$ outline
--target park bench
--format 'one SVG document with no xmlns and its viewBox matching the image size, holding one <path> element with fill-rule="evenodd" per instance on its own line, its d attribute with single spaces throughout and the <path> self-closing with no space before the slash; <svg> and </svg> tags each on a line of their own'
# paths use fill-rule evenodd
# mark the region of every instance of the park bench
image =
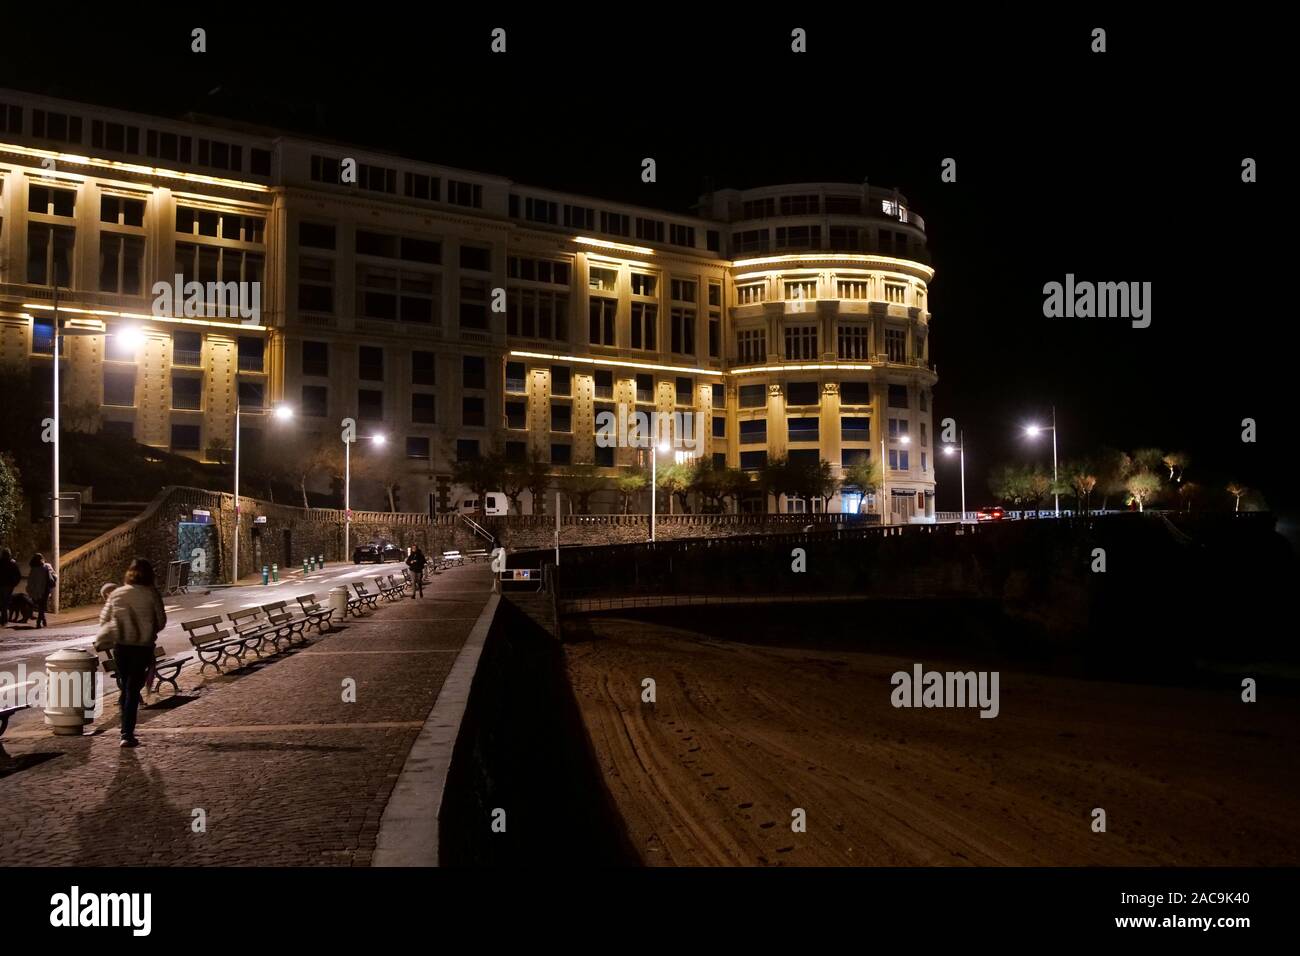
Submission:
<svg viewBox="0 0 1300 956">
<path fill-rule="evenodd" d="M 307 640 L 304 633 L 310 619 L 305 616 L 295 616 L 288 608 L 284 600 L 261 605 L 261 610 L 265 613 L 267 622 L 283 629 L 288 642 L 291 646 L 296 634 L 304 644 Z"/>
<path fill-rule="evenodd" d="M 404 572 L 402 577 L 399 579 L 393 574 L 388 575 L 389 583 L 398 589 L 399 593 L 405 593 L 411 586 L 409 575 Z"/>
<path fill-rule="evenodd" d="M 460 566 L 464 564 L 464 558 L 459 550 L 451 550 L 443 552 L 442 559 L 442 563 L 444 567 L 456 566 Z"/>
<path fill-rule="evenodd" d="M 232 636 L 230 632 L 221 628 L 222 619 L 219 615 L 192 621 L 183 622 L 181 626 L 186 633 L 201 663 L 200 673 L 211 665 L 221 670 L 223 660 L 232 659 L 242 666 L 244 654 L 248 648 L 248 638 L 237 634 Z"/>
<path fill-rule="evenodd" d="M 332 631 L 332 616 L 335 609 L 322 606 L 316 600 L 314 594 L 310 594 L 303 596 L 299 596 L 297 600 L 304 616 L 307 620 L 307 626 L 316 628 L 318 632 L 323 632 L 327 625 Z"/>
<path fill-rule="evenodd" d="M 145 689 L 158 694 L 163 683 L 171 684 L 175 693 L 180 694 L 177 678 L 181 669 L 187 664 L 191 662 L 192 658 L 167 657 L 161 646 L 154 644 L 154 660 Z M 115 678 L 117 674 L 116 662 L 110 649 L 103 652 L 102 665 L 106 673 Z"/>
<path fill-rule="evenodd" d="M 474 563 L 490 559 L 491 554 L 486 550 L 480 549 L 478 550 L 472 550 L 465 553 L 465 557 Z"/>
<path fill-rule="evenodd" d="M 364 584 L 360 582 L 353 582 L 353 587 L 360 602 L 370 609 L 375 609 L 380 595 L 376 593 L 369 592 Z"/>
<path fill-rule="evenodd" d="M 375 576 L 374 579 L 379 589 L 380 596 L 390 602 L 398 600 L 402 597 L 403 588 L 392 583 L 390 574 L 388 582 L 381 576 Z"/>
<path fill-rule="evenodd" d="M 256 650 L 260 655 L 265 644 L 270 641 L 278 653 L 280 649 L 280 640 L 288 634 L 287 630 L 265 620 L 261 608 L 254 607 L 228 612 L 227 617 L 237 634 L 247 639 L 250 648 Z"/>
<path fill-rule="evenodd" d="M 7 706 L 0 706 L 0 737 L 2 737 L 7 728 L 10 718 L 15 714 L 31 706 L 30 704 L 16 704 Z M 3 691 L 13 691 L 15 700 L 19 699 L 19 691 L 26 688 L 31 688 L 37 684 L 39 680 L 33 679 L 20 684 L 4 684 Z"/>
</svg>

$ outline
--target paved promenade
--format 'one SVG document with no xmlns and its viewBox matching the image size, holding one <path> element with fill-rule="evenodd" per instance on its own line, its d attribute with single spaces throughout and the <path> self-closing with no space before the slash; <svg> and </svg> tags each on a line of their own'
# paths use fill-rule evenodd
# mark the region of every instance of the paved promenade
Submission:
<svg viewBox="0 0 1300 956">
<path fill-rule="evenodd" d="M 449 569 L 426 584 L 424 599 L 385 604 L 294 651 L 272 656 L 230 675 L 201 677 L 193 666 L 182 671 L 180 698 L 146 696 L 137 749 L 119 749 L 116 692 L 87 736 L 55 738 L 44 727 L 38 713 L 26 712 L 12 724 L 0 754 L 0 861 L 5 865 L 370 865 L 389 795 L 460 651 L 491 598 L 491 575 L 485 564 Z M 274 601 L 313 588 L 281 588 Z M 355 702 L 344 701 L 345 688 L 355 685 Z M 177 621 L 203 615 L 189 610 L 174 616 Z"/>
</svg>

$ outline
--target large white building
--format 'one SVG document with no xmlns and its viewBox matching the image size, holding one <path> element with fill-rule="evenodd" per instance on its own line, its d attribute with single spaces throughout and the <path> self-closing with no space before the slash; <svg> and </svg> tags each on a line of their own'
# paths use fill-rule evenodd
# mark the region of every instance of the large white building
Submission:
<svg viewBox="0 0 1300 956">
<path fill-rule="evenodd" d="M 924 223 L 897 192 L 859 184 L 818 183 L 718 191 L 702 197 L 694 215 L 681 215 L 522 185 L 509 180 L 360 149 L 209 122 L 166 120 L 0 89 L 0 362 L 49 377 L 54 303 L 68 323 L 111 334 L 64 339 L 66 402 L 97 406 L 102 427 L 128 433 L 141 443 L 204 459 L 232 444 L 236 402 L 248 443 L 283 441 L 279 427 L 334 437 L 343 418 L 356 418 L 360 434 L 383 432 L 404 457 L 400 504 L 407 510 L 454 508 L 464 492 L 451 483 L 453 460 L 490 451 L 543 455 L 557 472 L 588 463 L 610 477 L 645 458 L 639 449 L 602 447 L 594 438 L 600 411 L 701 412 L 705 421 L 695 452 L 754 473 L 770 458 L 825 459 L 837 473 L 853 460 L 881 460 L 893 521 L 933 518 L 934 446 L 930 407 L 929 321 Z M 153 287 L 180 274 L 183 282 L 260 284 L 260 310 L 252 319 L 236 314 L 187 314 L 181 301 L 159 309 Z M 828 500 L 765 502 L 788 510 L 857 510 L 856 497 L 838 493 Z M 122 349 L 111 333 L 128 326 L 143 332 L 144 344 Z M 296 410 L 294 422 L 282 426 L 264 413 L 282 403 Z M 596 508 L 613 508 L 617 495 L 596 496 Z"/>
</svg>

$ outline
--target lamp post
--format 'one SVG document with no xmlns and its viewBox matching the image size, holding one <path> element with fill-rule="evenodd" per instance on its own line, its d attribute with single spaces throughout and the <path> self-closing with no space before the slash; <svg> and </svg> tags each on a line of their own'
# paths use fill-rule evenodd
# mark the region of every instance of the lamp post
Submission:
<svg viewBox="0 0 1300 956">
<path fill-rule="evenodd" d="M 966 507 L 966 501 L 964 479 L 964 432 L 959 432 L 959 441 L 956 446 L 956 450 L 959 455 L 959 462 L 961 489 L 961 515 L 958 523 L 965 523 Z M 954 453 L 954 446 L 950 443 L 945 443 L 944 450 L 945 454 L 950 455 Z"/>
<path fill-rule="evenodd" d="M 1053 466 L 1053 487 L 1055 502 L 1055 517 L 1060 518 L 1057 454 L 1057 433 L 1054 404 L 1052 410 L 1052 427 L 1046 428 L 1036 425 L 1026 426 L 1026 434 L 1031 438 L 1036 437 L 1041 431 L 1052 431 Z"/>
<path fill-rule="evenodd" d="M 238 565 L 241 522 L 241 511 L 239 486 L 240 482 L 241 408 L 237 392 L 234 432 L 234 497 L 235 519 L 234 539 L 232 553 L 231 586 L 238 584 Z M 290 419 L 294 413 L 289 406 L 281 405 L 273 408 L 272 414 L 275 419 L 282 421 Z"/>
<path fill-rule="evenodd" d="M 345 447 L 345 535 L 344 560 L 349 560 L 351 552 L 350 545 L 350 527 L 352 519 L 352 513 L 350 505 L 350 445 L 355 442 L 355 437 L 349 439 L 345 431 L 343 440 Z M 369 437 L 377 445 L 383 445 L 386 440 L 386 436 L 380 432 Z"/>
<path fill-rule="evenodd" d="M 650 541 L 654 542 L 656 538 L 656 510 L 657 488 L 657 458 L 659 453 L 666 453 L 672 447 L 665 441 L 656 445 L 652 443 L 650 450 L 650 454 L 652 466 L 651 491 L 650 534 Z"/>
</svg>

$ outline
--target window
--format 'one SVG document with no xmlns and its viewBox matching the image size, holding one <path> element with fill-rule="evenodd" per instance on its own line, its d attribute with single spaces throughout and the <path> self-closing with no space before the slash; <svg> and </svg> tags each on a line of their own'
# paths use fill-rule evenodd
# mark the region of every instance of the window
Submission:
<svg viewBox="0 0 1300 956">
<path fill-rule="evenodd" d="M 430 438 L 421 436 L 408 436 L 406 440 L 406 456 L 408 459 L 428 461 L 430 457 Z"/>
<path fill-rule="evenodd" d="M 806 226 L 780 227 L 776 228 L 776 249 L 780 250 L 791 249 L 812 249 L 819 248 L 821 243 L 821 230 L 819 225 Z"/>
<path fill-rule="evenodd" d="M 559 208 L 557 202 L 530 197 L 524 197 L 524 218 L 529 221 L 553 225 L 558 223 L 559 215 Z"/>
<path fill-rule="evenodd" d="M 743 409 L 752 408 L 762 408 L 767 406 L 767 385 L 757 384 L 741 385 L 738 390 L 738 399 L 739 407 Z"/>
<path fill-rule="evenodd" d="M 551 462 L 555 465 L 570 465 L 572 461 L 572 447 L 568 444 L 554 443 L 550 445 L 551 451 Z"/>
<path fill-rule="evenodd" d="M 103 375 L 103 405 L 126 407 L 133 407 L 135 403 L 135 369 L 118 369 L 110 370 L 105 368 Z"/>
<path fill-rule="evenodd" d="M 469 389 L 486 389 L 486 366 L 485 359 L 480 356 L 462 356 L 462 387 Z"/>
<path fill-rule="evenodd" d="M 591 208 L 565 204 L 564 209 L 564 226 L 591 230 L 595 228 L 595 211 Z"/>
<path fill-rule="evenodd" d="M 432 386 L 436 384 L 436 374 L 435 355 L 431 351 L 415 350 L 411 354 L 412 376 L 411 384 L 422 386 Z"/>
<path fill-rule="evenodd" d="M 29 186 L 28 211 L 42 215 L 71 217 L 75 214 L 76 192 L 72 190 L 33 185 Z"/>
<path fill-rule="evenodd" d="M 885 282 L 885 298 L 888 303 L 899 304 L 903 304 L 905 300 L 906 290 L 906 286 L 898 283 Z"/>
<path fill-rule="evenodd" d="M 767 445 L 767 419 L 750 419 L 740 422 L 740 445 Z"/>
<path fill-rule="evenodd" d="M 527 443 L 522 441 L 507 441 L 504 443 L 505 453 L 505 459 L 510 462 L 522 462 L 526 460 L 527 454 Z"/>
<path fill-rule="evenodd" d="M 82 142 L 82 121 L 80 117 L 60 112 L 32 109 L 32 135 L 36 137 L 78 144 Z"/>
<path fill-rule="evenodd" d="M 170 449 L 177 452 L 188 451 L 200 451 L 201 439 L 201 430 L 199 425 L 189 424 L 172 424 L 170 431 Z"/>
<path fill-rule="evenodd" d="M 184 282 L 196 281 L 204 284 L 206 289 L 207 283 L 260 282 L 264 271 L 264 257 L 260 254 L 212 245 L 177 242 L 175 248 L 175 268 L 182 276 Z M 229 301 L 231 296 L 217 289 L 221 294 L 221 300 L 210 302 L 209 307 L 214 315 L 233 314 L 236 303 Z"/>
<path fill-rule="evenodd" d="M 100 236 L 99 291 L 138 296 L 142 290 L 142 276 L 144 264 L 144 241 L 142 237 L 120 235 L 104 232 Z"/>
<path fill-rule="evenodd" d="M 593 379 L 594 397 L 597 399 L 613 399 L 613 373 L 609 370 L 598 370 L 593 371 Z"/>
<path fill-rule="evenodd" d="M 571 376 L 570 369 L 566 366 L 551 366 L 551 391 L 553 396 L 569 397 L 572 393 Z"/>
<path fill-rule="evenodd" d="M 336 248 L 336 227 L 332 225 L 321 224 L 306 222 L 300 222 L 299 227 L 299 245 L 308 247 L 332 250 Z"/>
<path fill-rule="evenodd" d="M 756 329 L 741 330 L 737 331 L 737 351 L 739 364 L 758 364 L 766 361 L 766 331 L 760 328 Z"/>
<path fill-rule="evenodd" d="M 357 169 L 357 184 L 362 189 L 379 192 L 396 193 L 396 170 L 364 163 L 359 163 Z"/>
<path fill-rule="evenodd" d="M 192 142 L 191 137 L 149 129 L 146 133 L 146 153 L 149 157 L 190 163 L 192 154 Z"/>
<path fill-rule="evenodd" d="M 237 388 L 239 405 L 241 409 L 245 408 L 259 410 L 265 408 L 265 384 L 260 381 L 246 381 L 242 380 L 238 382 Z"/>
<path fill-rule="evenodd" d="M 631 305 L 631 347 L 637 349 L 654 350 L 656 346 L 657 304 L 635 301 Z"/>
<path fill-rule="evenodd" d="M 641 240 L 658 242 L 663 243 L 664 231 L 664 222 L 641 217 L 636 217 L 636 238 Z"/>
<path fill-rule="evenodd" d="M 742 219 L 754 219 L 774 216 L 776 208 L 774 196 L 758 199 L 745 201 L 742 205 Z"/>
<path fill-rule="evenodd" d="M 790 465 L 801 465 L 807 467 L 813 467 L 817 466 L 820 460 L 820 455 L 818 449 L 791 449 L 788 453 L 788 461 Z"/>
<path fill-rule="evenodd" d="M 172 335 L 172 362 L 173 366 L 197 367 L 201 366 L 201 334 L 197 332 L 181 331 L 174 331 Z"/>
<path fill-rule="evenodd" d="M 717 230 L 706 230 L 706 248 L 710 251 L 719 252 L 721 248 L 720 232 Z"/>
<path fill-rule="evenodd" d="M 694 380 L 689 377 L 677 377 L 675 380 L 675 396 L 676 404 L 681 405 L 690 406 L 694 404 Z"/>
<path fill-rule="evenodd" d="M 724 409 L 726 406 L 726 388 L 724 384 L 714 384 L 711 386 L 712 406 L 715 409 Z"/>
<path fill-rule="evenodd" d="M 842 417 L 841 422 L 841 436 L 843 442 L 870 442 L 870 417 Z"/>
<path fill-rule="evenodd" d="M 507 258 L 507 274 L 509 278 L 568 286 L 570 282 L 570 263 L 563 261 L 551 260 L 512 256 Z"/>
<path fill-rule="evenodd" d="M 328 416 L 328 390 L 326 386 L 312 385 L 303 385 L 301 391 L 301 413 L 307 417 L 317 417 L 322 418 Z"/>
<path fill-rule="evenodd" d="M 174 375 L 172 379 L 172 393 L 171 408 L 179 410 L 201 410 L 202 379 L 192 374 L 188 375 Z"/>
<path fill-rule="evenodd" d="M 713 469 L 721 471 L 727 468 L 726 453 L 714 453 L 712 456 Z"/>
<path fill-rule="evenodd" d="M 928 457 L 926 452 L 920 452 L 921 467 L 921 471 L 924 472 L 928 470 Z"/>
<path fill-rule="evenodd" d="M 888 385 L 888 406 L 892 408 L 909 408 L 908 393 L 908 389 L 906 385 Z"/>
<path fill-rule="evenodd" d="M 767 463 L 767 455 L 766 451 L 741 451 L 739 457 L 740 465 L 740 469 L 744 471 L 758 471 L 765 467 Z"/>
<path fill-rule="evenodd" d="M 303 375 L 320 376 L 327 376 L 329 372 L 329 348 L 327 343 L 312 341 L 303 341 L 301 345 L 302 371 Z"/>
<path fill-rule="evenodd" d="M 864 248 L 861 240 L 862 230 L 857 227 L 831 225 L 829 231 L 829 242 L 831 250 L 840 251 L 859 251 Z"/>
<path fill-rule="evenodd" d="M 840 382 L 840 393 L 841 405 L 869 405 L 871 401 L 869 382 Z"/>
<path fill-rule="evenodd" d="M 726 434 L 726 418 L 722 416 L 714 416 L 712 420 L 712 435 L 716 438 L 725 438 Z"/>
<path fill-rule="evenodd" d="M 616 291 L 617 270 L 599 267 L 589 267 L 589 273 L 588 288 L 593 291 L 606 292 L 612 292 Z"/>
<path fill-rule="evenodd" d="M 572 432 L 572 406 L 567 403 L 551 403 L 550 426 L 552 432 Z"/>
<path fill-rule="evenodd" d="M 486 281 L 461 277 L 459 287 L 460 291 L 459 302 L 459 326 L 463 329 L 486 331 L 488 327 L 488 309 L 487 302 L 488 290 Z"/>
<path fill-rule="evenodd" d="M 461 245 L 459 251 L 460 268 L 481 271 L 491 271 L 491 248 L 471 245 Z"/>
<path fill-rule="evenodd" d="M 474 208 L 482 208 L 482 185 L 449 180 L 447 202 L 451 204 Z"/>
<path fill-rule="evenodd" d="M 594 464 L 601 467 L 613 467 L 615 463 L 614 456 L 614 448 L 610 447 L 598 445 L 594 447 Z"/>
<path fill-rule="evenodd" d="M 631 290 L 633 295 L 648 297 L 655 297 L 657 289 L 657 277 L 650 275 L 633 272 L 630 276 Z"/>
<path fill-rule="evenodd" d="M 819 405 L 819 393 L 818 382 L 789 382 L 787 386 L 787 405 L 798 406 Z"/>
<path fill-rule="evenodd" d="M 238 171 L 242 170 L 242 146 L 220 141 L 198 138 L 198 164 L 220 169 L 226 169 Z"/>
<path fill-rule="evenodd" d="M 303 257 L 299 262 L 298 307 L 301 311 L 327 313 L 334 313 L 333 284 L 333 261 L 326 259 L 319 259 Z"/>
<path fill-rule="evenodd" d="M 789 418 L 787 422 L 788 432 L 788 441 L 793 442 L 802 442 L 817 441 L 819 437 L 819 419 L 811 417 Z"/>
<path fill-rule="evenodd" d="M 429 201 L 440 201 L 440 178 L 418 173 L 406 172 L 404 176 L 404 196 Z"/>
<path fill-rule="evenodd" d="M 134 427 L 132 422 L 128 421 L 103 421 L 101 427 L 101 433 L 107 435 L 113 435 L 126 440 L 134 440 Z"/>
<path fill-rule="evenodd" d="M 929 392 L 924 390 L 923 390 L 918 393 L 918 406 L 921 411 L 928 412 L 929 410 Z"/>
<path fill-rule="evenodd" d="M 264 340 L 260 338 L 246 337 L 241 336 L 238 340 L 238 370 L 243 371 L 261 372 L 263 368 L 264 348 Z"/>
<path fill-rule="evenodd" d="M 737 300 L 739 305 L 750 305 L 764 302 L 767 298 L 767 283 L 761 281 L 737 286 Z"/>
<path fill-rule="evenodd" d="M 563 341 L 568 339 L 568 321 L 569 298 L 567 294 L 537 289 L 521 289 L 511 288 L 507 302 L 507 334 L 531 338 L 557 339 Z"/>
<path fill-rule="evenodd" d="M 870 449 L 846 449 L 841 450 L 841 466 L 846 469 L 857 466 L 867 466 L 870 462 Z"/>
<path fill-rule="evenodd" d="M 436 396 L 428 393 L 413 393 L 411 397 L 411 422 L 418 424 L 436 424 Z"/>
<path fill-rule="evenodd" d="M 339 160 L 312 154 L 310 164 L 310 177 L 313 181 L 331 184 L 340 184 L 340 164 Z"/>
<path fill-rule="evenodd" d="M 813 325 L 801 325 L 797 326 L 788 326 L 784 329 L 785 349 L 785 360 L 811 360 L 816 358 L 818 353 L 817 338 L 817 327 Z"/>
<path fill-rule="evenodd" d="M 919 432 L 920 444 L 923 446 L 928 446 L 928 428 L 926 422 L 920 422 L 918 426 L 919 428 Z"/>
<path fill-rule="evenodd" d="M 364 389 L 358 389 L 357 396 L 358 419 L 368 421 L 377 421 L 383 419 L 383 394 L 382 390 Z"/>
<path fill-rule="evenodd" d="M 673 306 L 670 311 L 670 341 L 671 349 L 674 353 L 686 355 L 693 355 L 695 351 L 696 310 L 692 308 Z"/>
<path fill-rule="evenodd" d="M 907 436 L 909 432 L 909 422 L 905 419 L 890 418 L 888 421 L 888 437 L 890 441 L 898 441 Z"/>
<path fill-rule="evenodd" d="M 368 346 L 362 346 L 358 347 L 358 375 L 361 380 L 380 382 L 384 381 L 384 353 L 382 347 Z"/>
<path fill-rule="evenodd" d="M 676 224 L 670 224 L 669 235 L 669 240 L 671 244 L 686 247 L 695 247 L 695 231 L 694 227 Z"/>
<path fill-rule="evenodd" d="M 249 171 L 254 175 L 269 177 L 271 172 L 271 154 L 268 150 L 252 147 L 250 150 L 250 164 Z"/>
<path fill-rule="evenodd" d="M 652 403 L 654 400 L 654 380 L 652 375 L 648 374 L 637 374 L 635 379 L 636 395 L 636 401 L 642 403 Z"/>
<path fill-rule="evenodd" d="M 768 251 L 769 237 L 769 231 L 766 229 L 743 230 L 734 234 L 733 239 L 734 252 L 738 253 L 763 252 Z"/>
<path fill-rule="evenodd" d="M 897 329 L 885 329 L 886 354 L 888 362 L 901 363 L 906 361 L 906 331 Z"/>
<path fill-rule="evenodd" d="M 527 403 L 522 401 L 507 401 L 505 405 L 507 427 L 511 429 L 522 430 L 527 428 Z"/>
<path fill-rule="evenodd" d="M 0 132 L 20 134 L 23 132 L 23 107 L 0 103 Z"/>
<path fill-rule="evenodd" d="M 526 368 L 523 362 L 507 362 L 505 368 L 505 392 L 510 393 L 524 393 L 526 389 Z"/>
<path fill-rule="evenodd" d="M 819 213 L 820 207 L 819 197 L 815 195 L 798 195 L 794 196 L 780 196 L 780 216 L 815 215 Z"/>
<path fill-rule="evenodd" d="M 456 453 L 458 461 L 468 461 L 480 458 L 479 443 L 478 439 L 458 439 L 456 443 Z"/>
<path fill-rule="evenodd" d="M 895 449 L 891 448 L 888 453 L 889 455 L 889 466 L 892 471 L 906 471 L 910 469 L 909 458 L 909 452 L 905 449 Z"/>
<path fill-rule="evenodd" d="M 145 204 L 144 200 L 124 198 L 110 195 L 101 195 L 101 206 L 100 221 L 112 225 L 121 225 L 141 228 L 143 223 Z"/>
<path fill-rule="evenodd" d="M 630 235 L 630 219 L 628 215 L 620 213 L 601 211 L 601 232 L 626 237 Z"/>
<path fill-rule="evenodd" d="M 839 324 L 837 331 L 837 353 L 840 360 L 866 360 L 870 358 L 870 351 L 869 328 L 864 324 Z"/>
<path fill-rule="evenodd" d="M 441 277 L 433 273 L 419 272 L 362 264 L 357 267 L 357 288 L 358 312 L 362 318 L 430 325 L 440 310 L 438 304 L 441 291 Z"/>
</svg>

